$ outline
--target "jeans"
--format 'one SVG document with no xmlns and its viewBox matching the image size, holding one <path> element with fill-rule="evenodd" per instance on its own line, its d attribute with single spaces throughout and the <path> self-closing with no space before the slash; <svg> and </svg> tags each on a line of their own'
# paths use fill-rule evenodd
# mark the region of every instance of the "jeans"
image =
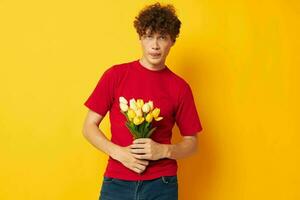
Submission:
<svg viewBox="0 0 300 200">
<path fill-rule="evenodd" d="M 145 180 L 131 181 L 114 178 L 106 177 L 104 176 L 103 182 L 99 198 L 99 200 L 178 200 L 178 185 L 177 176 L 162 176 L 158 178 L 150 180 Z"/>
</svg>

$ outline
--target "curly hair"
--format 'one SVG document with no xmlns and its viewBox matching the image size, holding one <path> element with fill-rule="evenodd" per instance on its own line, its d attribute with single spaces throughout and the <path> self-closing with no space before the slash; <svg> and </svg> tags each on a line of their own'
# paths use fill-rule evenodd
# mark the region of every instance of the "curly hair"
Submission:
<svg viewBox="0 0 300 200">
<path fill-rule="evenodd" d="M 138 16 L 135 17 L 134 23 L 133 23 L 136 30 L 140 37 L 146 34 L 147 29 L 150 29 L 150 33 L 157 32 L 163 34 L 169 34 L 174 43 L 179 35 L 181 23 L 182 22 L 178 19 L 174 6 L 170 4 L 162 5 L 161 4 L 157 2 L 157 3 L 150 5 L 147 6 L 139 12 Z"/>
</svg>

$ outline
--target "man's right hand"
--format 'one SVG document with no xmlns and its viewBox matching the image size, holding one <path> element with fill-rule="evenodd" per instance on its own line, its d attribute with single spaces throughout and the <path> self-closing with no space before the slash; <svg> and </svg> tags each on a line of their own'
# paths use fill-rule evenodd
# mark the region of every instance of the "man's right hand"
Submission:
<svg viewBox="0 0 300 200">
<path fill-rule="evenodd" d="M 149 163 L 149 161 L 145 160 L 136 159 L 130 151 L 130 146 L 125 147 L 119 146 L 116 149 L 116 150 L 112 156 L 113 159 L 117 160 L 123 164 L 126 167 L 140 174 L 146 169 L 146 167 Z"/>
</svg>

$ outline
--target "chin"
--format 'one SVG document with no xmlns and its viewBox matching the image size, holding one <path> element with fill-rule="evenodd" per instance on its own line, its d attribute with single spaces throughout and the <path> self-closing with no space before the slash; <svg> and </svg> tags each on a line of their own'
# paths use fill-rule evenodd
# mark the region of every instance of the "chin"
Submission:
<svg viewBox="0 0 300 200">
<path fill-rule="evenodd" d="M 162 61 L 162 59 L 156 59 L 148 58 L 148 62 L 152 64 L 153 65 L 157 65 L 161 63 Z"/>
</svg>

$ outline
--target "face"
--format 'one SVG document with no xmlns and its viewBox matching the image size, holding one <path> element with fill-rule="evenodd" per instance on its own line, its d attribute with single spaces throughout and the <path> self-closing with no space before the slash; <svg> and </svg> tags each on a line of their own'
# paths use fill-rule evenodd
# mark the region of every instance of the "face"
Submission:
<svg viewBox="0 0 300 200">
<path fill-rule="evenodd" d="M 149 28 L 144 35 L 140 38 L 142 47 L 143 53 L 142 61 L 148 65 L 154 68 L 157 68 L 164 67 L 166 58 L 170 50 L 170 49 L 174 44 L 169 34 L 165 34 L 155 33 L 150 34 Z"/>
</svg>

